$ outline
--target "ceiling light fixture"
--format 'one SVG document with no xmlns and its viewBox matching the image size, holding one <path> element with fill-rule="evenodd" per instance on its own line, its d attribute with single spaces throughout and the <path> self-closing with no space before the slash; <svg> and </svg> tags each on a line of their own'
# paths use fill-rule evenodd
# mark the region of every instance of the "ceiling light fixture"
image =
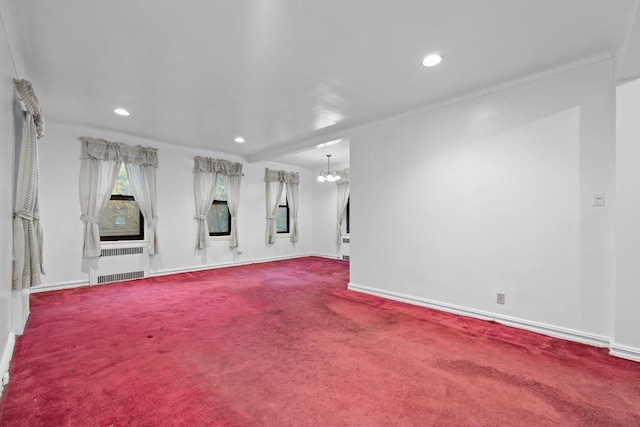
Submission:
<svg viewBox="0 0 640 427">
<path fill-rule="evenodd" d="M 422 61 L 423 66 L 428 67 L 432 67 L 437 65 L 442 61 L 442 57 L 440 55 L 436 54 L 430 54 L 424 58 L 423 63 Z"/>
<path fill-rule="evenodd" d="M 121 116 L 129 116 L 130 114 L 126 109 L 120 108 L 118 108 L 114 110 L 114 113 Z"/>
<path fill-rule="evenodd" d="M 333 140 L 328 142 L 319 144 L 315 147 L 320 148 L 321 148 L 339 143 L 343 140 L 341 139 L 336 139 L 338 140 Z"/>
<path fill-rule="evenodd" d="M 234 141 L 235 142 L 240 144 L 245 142 L 245 139 L 239 136 L 235 138 Z"/>
<path fill-rule="evenodd" d="M 327 171 L 322 171 L 318 177 L 317 180 L 322 183 L 323 182 L 334 182 L 339 180 L 342 178 L 336 173 L 332 173 L 330 169 L 330 160 L 331 154 L 327 154 L 327 165 L 328 163 Z"/>
</svg>

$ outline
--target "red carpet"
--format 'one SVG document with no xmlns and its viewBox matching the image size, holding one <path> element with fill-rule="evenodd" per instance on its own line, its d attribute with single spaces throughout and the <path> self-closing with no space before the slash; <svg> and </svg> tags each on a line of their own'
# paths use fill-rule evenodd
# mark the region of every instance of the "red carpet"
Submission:
<svg viewBox="0 0 640 427">
<path fill-rule="evenodd" d="M 640 364 L 608 356 L 604 350 L 529 333 L 486 322 L 407 305 L 347 291 L 348 265 L 339 261 L 309 258 L 161 277 L 139 281 L 32 295 L 32 313 L 24 335 L 19 337 L 11 369 L 11 378 L 0 403 L 0 426 L 364 426 L 487 425 L 640 426 Z"/>
</svg>

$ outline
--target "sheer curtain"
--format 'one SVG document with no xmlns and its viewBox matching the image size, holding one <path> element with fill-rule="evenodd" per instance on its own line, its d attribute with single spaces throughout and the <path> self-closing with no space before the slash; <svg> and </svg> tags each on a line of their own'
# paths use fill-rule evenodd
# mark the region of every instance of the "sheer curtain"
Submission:
<svg viewBox="0 0 640 427">
<path fill-rule="evenodd" d="M 298 242 L 298 183 L 296 182 L 287 181 L 286 184 L 287 200 L 289 207 L 290 214 L 292 222 L 291 230 L 291 234 L 290 238 L 291 242 Z"/>
<path fill-rule="evenodd" d="M 335 172 L 342 178 L 338 181 L 336 181 L 337 187 L 337 214 L 336 237 L 336 242 L 339 247 L 342 241 L 341 237 L 342 233 L 342 223 L 345 215 L 346 209 L 350 194 L 350 177 L 349 168 Z"/>
<path fill-rule="evenodd" d="M 209 247 L 209 229 L 207 219 L 215 197 L 218 175 L 216 172 L 212 172 L 194 171 L 194 194 L 196 213 L 194 217 L 197 221 L 197 249 L 204 249 Z"/>
<path fill-rule="evenodd" d="M 15 207 L 13 213 L 13 242 L 15 262 L 13 281 L 13 288 L 17 290 L 24 289 L 40 284 L 41 274 L 44 274 L 42 252 L 43 234 L 39 219 L 39 165 L 37 143 L 38 139 L 44 136 L 44 121 L 38 100 L 35 95 L 31 83 L 26 80 L 13 80 L 18 96 L 24 105 L 24 111 L 22 131 L 22 137 L 17 175 Z"/>
<path fill-rule="evenodd" d="M 226 160 L 209 158 L 197 156 L 194 160 L 194 194 L 196 213 L 194 217 L 198 222 L 197 229 L 198 249 L 204 249 L 209 246 L 209 231 L 207 218 L 215 197 L 217 184 L 219 176 L 223 177 L 227 194 L 227 204 L 231 217 L 230 249 L 238 247 L 237 217 L 239 204 L 243 164 L 230 162 Z"/>
<path fill-rule="evenodd" d="M 237 225 L 237 218 L 239 206 L 240 192 L 241 187 L 242 173 L 234 175 L 225 175 L 224 177 L 227 194 L 227 202 L 231 217 L 231 231 L 230 248 L 237 248 L 239 244 Z M 240 164 L 240 173 L 242 168 Z"/>
<path fill-rule="evenodd" d="M 276 216 L 280 199 L 286 186 L 290 213 L 292 221 L 292 228 L 290 240 L 293 242 L 298 242 L 298 220 L 297 216 L 298 210 L 298 196 L 299 174 L 296 172 L 288 172 L 280 170 L 271 170 L 266 167 L 264 180 L 266 184 L 266 244 L 269 245 L 275 243 L 277 235 Z"/>
<path fill-rule="evenodd" d="M 133 195 L 144 217 L 147 228 L 148 248 L 148 254 L 153 255 L 158 253 L 157 223 L 158 219 L 157 214 L 156 177 L 156 167 L 147 164 L 125 163 L 125 165 L 130 182 Z"/>
<path fill-rule="evenodd" d="M 156 169 L 158 165 L 157 149 L 148 147 L 132 147 L 120 142 L 111 142 L 97 138 L 81 137 L 82 147 L 80 179 L 80 202 L 82 213 L 81 218 L 85 224 L 83 253 L 85 257 L 99 257 L 101 252 L 99 221 L 109 201 L 121 162 L 125 163 L 134 194 L 134 198 L 138 204 L 147 224 L 150 256 L 158 253 L 156 193 Z"/>
</svg>

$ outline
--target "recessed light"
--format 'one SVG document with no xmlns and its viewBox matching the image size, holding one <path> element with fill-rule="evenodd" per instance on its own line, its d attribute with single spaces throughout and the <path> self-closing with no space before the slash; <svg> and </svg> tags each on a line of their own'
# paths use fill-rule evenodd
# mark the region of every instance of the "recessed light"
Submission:
<svg viewBox="0 0 640 427">
<path fill-rule="evenodd" d="M 114 113 L 123 116 L 129 116 L 130 114 L 126 109 L 120 108 L 118 108 L 114 110 Z"/>
<path fill-rule="evenodd" d="M 245 139 L 239 136 L 234 139 L 235 142 L 240 144 L 245 142 Z"/>
<path fill-rule="evenodd" d="M 428 67 L 432 67 L 439 64 L 442 60 L 441 56 L 437 54 L 431 54 L 427 56 L 426 56 L 423 61 L 423 66 Z"/>
</svg>

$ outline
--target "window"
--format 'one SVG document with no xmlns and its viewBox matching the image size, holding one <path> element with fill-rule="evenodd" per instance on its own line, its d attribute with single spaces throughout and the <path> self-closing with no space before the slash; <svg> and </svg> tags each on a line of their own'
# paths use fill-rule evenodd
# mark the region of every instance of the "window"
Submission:
<svg viewBox="0 0 640 427">
<path fill-rule="evenodd" d="M 124 163 L 122 163 L 112 193 L 110 200 L 100 220 L 99 227 L 101 241 L 140 240 L 144 240 L 144 221 L 143 216 L 133 196 L 131 189 L 130 181 Z"/>
<path fill-rule="evenodd" d="M 350 198 L 349 198 L 347 203 L 346 210 L 346 234 L 349 234 L 350 232 Z"/>
<path fill-rule="evenodd" d="M 288 201 L 286 195 L 286 191 L 283 191 L 279 204 L 276 216 L 276 229 L 277 233 L 289 233 L 290 231 L 289 225 L 290 219 Z"/>
<path fill-rule="evenodd" d="M 211 208 L 209 212 L 208 218 L 209 236 L 229 236 L 231 233 L 231 217 L 226 198 L 226 189 L 223 177 L 219 175 L 216 190 L 216 194 Z"/>
</svg>

